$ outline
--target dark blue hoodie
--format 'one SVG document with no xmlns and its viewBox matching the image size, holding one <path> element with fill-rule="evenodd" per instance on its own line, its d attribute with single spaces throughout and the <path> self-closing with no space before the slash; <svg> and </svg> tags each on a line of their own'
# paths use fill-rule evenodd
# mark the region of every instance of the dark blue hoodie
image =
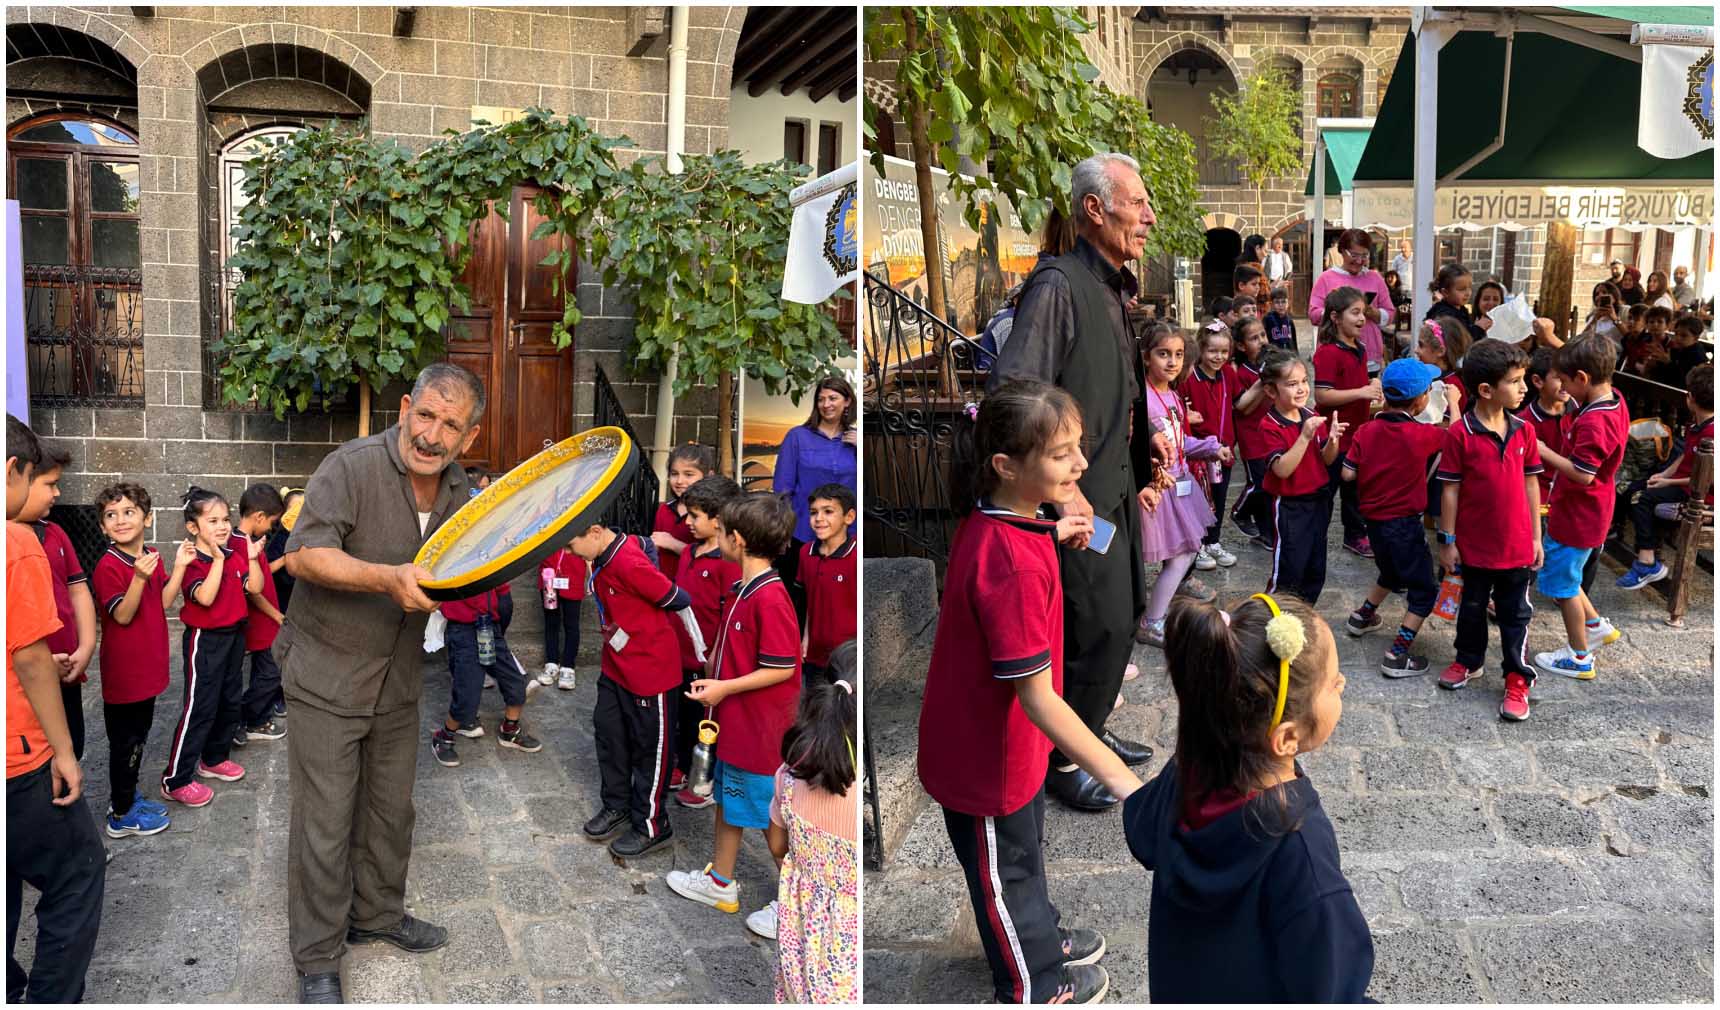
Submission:
<svg viewBox="0 0 1720 1010">
<path fill-rule="evenodd" d="M 1150 997 L 1156 1002 L 1362 1002 L 1375 959 L 1369 930 L 1342 871 L 1334 832 L 1309 778 L 1299 777 L 1193 831 L 1181 826 L 1184 805 L 1175 759 L 1158 776 L 1128 798 L 1124 810 L 1125 832 L 1132 855 L 1153 873 L 1148 941 Z M 1273 836 L 1259 822 L 1277 823 L 1277 792 L 1282 792 L 1296 830 Z"/>
</svg>

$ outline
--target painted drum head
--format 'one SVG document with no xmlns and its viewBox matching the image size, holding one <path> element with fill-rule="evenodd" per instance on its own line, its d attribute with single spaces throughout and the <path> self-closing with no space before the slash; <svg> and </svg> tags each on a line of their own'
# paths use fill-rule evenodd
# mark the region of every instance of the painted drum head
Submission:
<svg viewBox="0 0 1720 1010">
<path fill-rule="evenodd" d="M 441 601 L 460 599 L 501 585 L 532 568 L 570 540 L 576 532 L 598 522 L 625 489 L 639 464 L 639 451 L 627 434 L 617 427 L 600 427 L 577 434 L 536 454 L 495 481 L 443 523 L 419 551 L 414 561 L 433 575 L 419 584 L 429 598 Z"/>
</svg>

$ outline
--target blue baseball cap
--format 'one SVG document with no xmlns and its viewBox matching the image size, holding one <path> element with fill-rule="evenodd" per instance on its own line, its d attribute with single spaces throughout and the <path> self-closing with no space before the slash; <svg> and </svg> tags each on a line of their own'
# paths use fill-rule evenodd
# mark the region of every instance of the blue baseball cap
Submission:
<svg viewBox="0 0 1720 1010">
<path fill-rule="evenodd" d="M 1393 360 L 1386 367 L 1381 376 L 1382 391 L 1387 398 L 1394 401 L 1410 401 L 1429 390 L 1431 382 L 1442 374 L 1439 368 L 1412 358 Z"/>
</svg>

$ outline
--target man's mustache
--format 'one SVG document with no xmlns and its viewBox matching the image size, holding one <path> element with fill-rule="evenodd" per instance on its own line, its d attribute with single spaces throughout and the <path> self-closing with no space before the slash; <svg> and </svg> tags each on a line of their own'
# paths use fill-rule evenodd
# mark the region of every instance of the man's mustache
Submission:
<svg viewBox="0 0 1720 1010">
<path fill-rule="evenodd" d="M 412 442 L 414 448 L 423 453 L 433 456 L 440 457 L 446 454 L 442 447 L 421 437 L 413 437 Z"/>
</svg>

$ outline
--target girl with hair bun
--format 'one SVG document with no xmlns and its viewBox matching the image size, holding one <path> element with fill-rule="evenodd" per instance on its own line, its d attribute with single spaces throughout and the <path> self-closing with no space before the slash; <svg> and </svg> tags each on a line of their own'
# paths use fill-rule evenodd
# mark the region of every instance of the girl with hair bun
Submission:
<svg viewBox="0 0 1720 1010">
<path fill-rule="evenodd" d="M 1294 598 L 1257 594 L 1227 609 L 1183 600 L 1172 608 L 1167 627 L 1166 663 L 1178 703 L 1176 753 L 1159 775 L 1124 802 L 1124 828 L 1132 855 L 1153 873 L 1148 938 L 1149 987 L 1155 1002 L 1361 1002 L 1374 966 L 1371 935 L 1340 865 L 1336 836 L 1316 791 L 1296 760 L 1327 742 L 1341 717 L 1344 683 L 1332 630 L 1306 604 Z"/>
</svg>

